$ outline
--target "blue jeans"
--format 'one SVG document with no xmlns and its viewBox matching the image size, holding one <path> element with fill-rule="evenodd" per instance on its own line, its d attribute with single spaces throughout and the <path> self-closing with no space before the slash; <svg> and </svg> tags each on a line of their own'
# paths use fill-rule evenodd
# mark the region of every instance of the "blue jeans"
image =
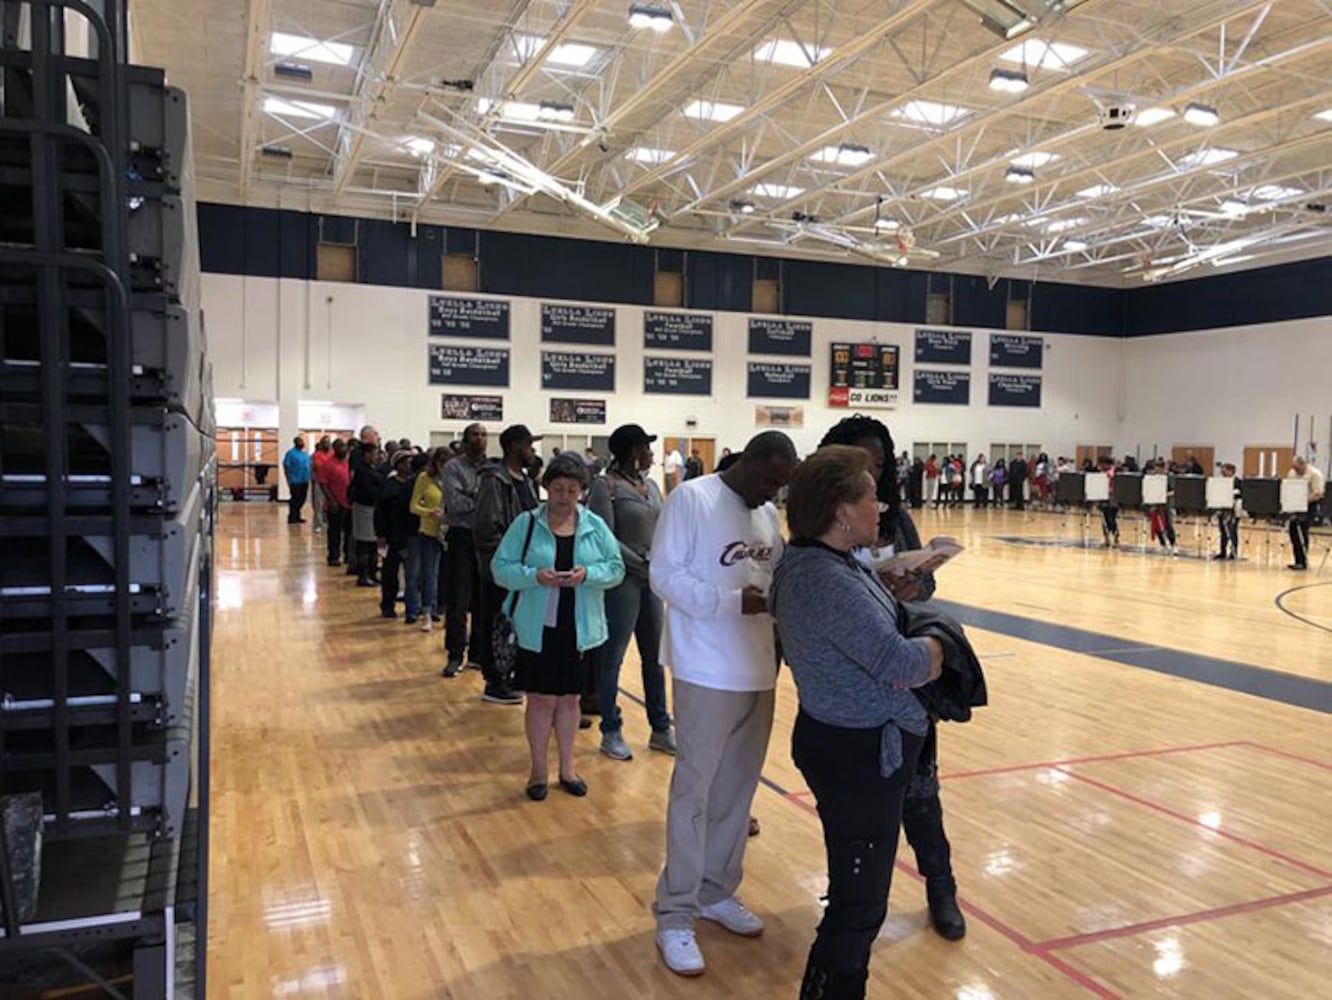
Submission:
<svg viewBox="0 0 1332 1000">
<path fill-rule="evenodd" d="M 418 533 L 413 536 L 409 545 L 405 594 L 406 600 L 406 616 L 415 619 L 420 613 L 431 614 L 436 608 L 439 564 L 442 552 L 439 542 L 433 537 Z"/>
<path fill-rule="evenodd" d="M 662 601 L 651 591 L 648 580 L 628 574 L 623 583 L 604 594 L 609 636 L 603 651 L 598 679 L 598 699 L 601 718 L 600 729 L 603 734 L 620 731 L 622 724 L 617 698 L 620 670 L 631 636 L 636 637 L 642 666 L 642 677 L 648 720 L 654 733 L 669 731 L 671 721 L 667 708 L 664 672 L 659 659 L 664 614 Z"/>
</svg>

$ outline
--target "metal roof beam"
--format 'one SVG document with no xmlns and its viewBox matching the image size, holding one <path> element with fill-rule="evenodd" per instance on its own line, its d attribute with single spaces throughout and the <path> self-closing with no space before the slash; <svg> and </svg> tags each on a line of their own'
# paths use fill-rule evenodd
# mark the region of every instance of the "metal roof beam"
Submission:
<svg viewBox="0 0 1332 1000">
<path fill-rule="evenodd" d="M 360 63 L 346 122 L 341 126 L 336 144 L 337 153 L 333 171 L 335 200 L 345 191 L 354 177 L 364 151 L 367 131 L 380 110 L 391 98 L 397 86 L 402 69 L 423 22 L 433 9 L 410 0 L 381 0 L 370 43 Z"/>
</svg>

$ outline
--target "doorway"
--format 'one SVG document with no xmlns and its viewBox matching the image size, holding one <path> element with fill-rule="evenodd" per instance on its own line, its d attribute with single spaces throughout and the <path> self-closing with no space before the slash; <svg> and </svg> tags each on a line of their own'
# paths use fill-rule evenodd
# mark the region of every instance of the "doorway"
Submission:
<svg viewBox="0 0 1332 1000">
<path fill-rule="evenodd" d="M 1263 477 L 1283 477 L 1291 467 L 1294 455 L 1293 448 L 1273 445 L 1245 445 L 1243 453 L 1243 461 L 1242 476 L 1246 478 Z"/>
<path fill-rule="evenodd" d="M 664 438 L 663 445 L 663 454 L 678 448 L 681 454 L 687 461 L 693 451 L 697 450 L 702 464 L 702 474 L 707 475 L 714 471 L 716 462 L 716 443 L 715 438 L 707 437 L 690 437 L 672 436 Z"/>
</svg>

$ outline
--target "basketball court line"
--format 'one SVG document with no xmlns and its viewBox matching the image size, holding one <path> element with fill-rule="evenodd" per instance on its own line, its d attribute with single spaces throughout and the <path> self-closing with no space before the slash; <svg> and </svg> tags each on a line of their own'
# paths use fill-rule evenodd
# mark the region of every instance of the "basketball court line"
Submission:
<svg viewBox="0 0 1332 1000">
<path fill-rule="evenodd" d="M 1056 648 L 1266 699 L 1300 708 L 1332 714 L 1332 683 L 1285 673 L 1267 668 L 1146 644 L 1126 647 L 1123 638 L 939 599 L 930 602 L 965 625 Z"/>
<path fill-rule="evenodd" d="M 1289 588 L 1276 595 L 1274 602 L 1275 607 L 1284 614 L 1297 621 L 1323 631 L 1332 633 L 1332 628 L 1298 614 L 1285 607 L 1284 600 L 1290 595 L 1303 591 L 1325 586 L 1332 586 L 1332 581 L 1324 581 Z"/>
</svg>

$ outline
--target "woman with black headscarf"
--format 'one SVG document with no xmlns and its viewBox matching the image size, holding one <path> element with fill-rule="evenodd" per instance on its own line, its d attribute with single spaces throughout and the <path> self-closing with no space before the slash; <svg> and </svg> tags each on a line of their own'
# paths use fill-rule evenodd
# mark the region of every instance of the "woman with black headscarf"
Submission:
<svg viewBox="0 0 1332 1000">
<path fill-rule="evenodd" d="M 956 902 L 956 884 L 951 865 L 951 849 L 944 829 L 938 777 L 937 748 L 937 720 L 931 718 L 915 772 L 907 790 L 902 827 L 916 855 L 919 873 L 926 879 L 930 915 L 934 930 L 947 940 L 958 940 L 966 934 L 965 920 Z M 879 550 L 886 555 L 921 549 L 920 536 L 910 514 L 900 503 L 895 470 L 890 463 L 895 447 L 889 430 L 880 420 L 855 414 L 842 420 L 825 435 L 819 445 L 851 445 L 869 453 L 879 501 L 886 506 L 879 520 Z M 899 577 L 885 576 L 882 580 L 898 601 L 927 601 L 935 592 L 935 582 L 932 572 Z"/>
</svg>

